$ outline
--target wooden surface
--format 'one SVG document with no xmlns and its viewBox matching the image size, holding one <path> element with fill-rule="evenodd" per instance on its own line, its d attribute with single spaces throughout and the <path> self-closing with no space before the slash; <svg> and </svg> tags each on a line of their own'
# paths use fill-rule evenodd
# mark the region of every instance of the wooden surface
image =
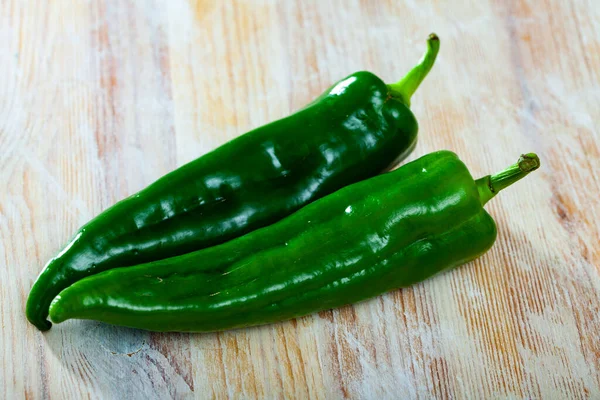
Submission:
<svg viewBox="0 0 600 400">
<path fill-rule="evenodd" d="M 0 398 L 8 398 L 272 398 L 600 398 L 600 200 L 600 7 L 596 0 L 464 1 L 236 1 L 0 0 Z M 535 151 L 541 156 L 543 168 L 492 201 L 487 208 L 497 220 L 500 234 L 494 248 L 481 259 L 409 289 L 397 291 L 357 305 L 274 325 L 216 334 L 155 334 L 80 321 L 65 322 L 43 335 L 26 321 L 23 310 L 28 291 L 45 262 L 58 251 L 78 227 L 112 203 L 140 189 L 163 174 L 250 129 L 299 109 L 336 80 L 357 70 L 369 69 L 388 81 L 396 81 L 419 59 L 428 33 L 435 30 L 443 40 L 438 63 L 413 100 L 412 108 L 420 122 L 420 141 L 411 159 L 440 148 L 458 152 L 476 176 L 494 172 L 514 162 L 521 152 Z"/>
</svg>

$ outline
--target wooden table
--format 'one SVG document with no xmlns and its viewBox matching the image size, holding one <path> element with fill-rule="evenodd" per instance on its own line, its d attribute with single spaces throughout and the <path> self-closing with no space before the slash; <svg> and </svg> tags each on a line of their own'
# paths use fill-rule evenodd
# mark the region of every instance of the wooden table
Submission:
<svg viewBox="0 0 600 400">
<path fill-rule="evenodd" d="M 486 1 L 230 1 L 33 1 L 3 0 L 0 9 L 0 398 L 19 398 L 245 398 L 600 398 L 600 201 L 600 8 L 594 0 Z M 514 162 L 521 152 L 536 151 L 544 168 L 494 199 L 487 207 L 498 223 L 499 237 L 493 249 L 479 260 L 420 284 L 353 306 L 270 326 L 215 334 L 156 334 L 87 322 L 66 322 L 43 334 L 27 323 L 23 312 L 27 294 L 42 266 L 82 224 L 114 202 L 138 190 L 170 170 L 263 123 L 285 116 L 311 100 L 331 83 L 357 70 L 371 70 L 389 82 L 399 79 L 419 58 L 430 30 L 439 33 L 443 46 L 436 66 L 414 98 L 412 108 L 420 122 L 420 141 L 411 158 L 442 148 L 457 152 L 476 176 L 495 172 Z"/>
</svg>

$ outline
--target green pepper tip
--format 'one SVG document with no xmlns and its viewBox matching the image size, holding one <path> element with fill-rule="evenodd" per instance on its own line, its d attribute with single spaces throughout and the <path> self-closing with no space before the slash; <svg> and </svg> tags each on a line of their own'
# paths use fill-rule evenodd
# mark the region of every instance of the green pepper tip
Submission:
<svg viewBox="0 0 600 400">
<path fill-rule="evenodd" d="M 427 42 L 428 44 L 428 48 L 436 48 L 434 49 L 437 53 L 438 50 L 439 52 L 440 40 L 436 33 L 431 33 L 428 38 Z"/>
<path fill-rule="evenodd" d="M 502 190 L 515 183 L 540 167 L 540 161 L 538 156 L 534 153 L 527 153 L 521 155 L 519 159 L 516 163 L 501 171 L 493 175 L 489 175 L 479 179 L 476 182 L 480 197 L 481 204 L 484 205 Z"/>
<path fill-rule="evenodd" d="M 521 171 L 526 172 L 532 172 L 540 167 L 540 161 L 538 156 L 534 153 L 522 154 L 518 161 L 518 165 Z"/>
<path fill-rule="evenodd" d="M 49 321 L 45 320 L 42 320 L 38 321 L 32 322 L 40 331 L 44 332 L 50 330 L 52 326 L 52 323 Z"/>
<path fill-rule="evenodd" d="M 61 297 L 62 296 L 58 295 L 52 301 L 49 308 L 49 318 L 52 322 L 57 323 L 63 322 L 65 319 L 63 313 L 60 312 L 60 306 L 57 307 L 57 305 L 60 301 Z"/>
<path fill-rule="evenodd" d="M 440 48 L 440 39 L 435 33 L 431 33 L 427 40 L 427 50 L 418 64 L 412 69 L 397 83 L 387 85 L 392 97 L 397 99 L 404 103 L 405 105 L 410 106 L 410 99 L 421 83 L 425 78 L 433 66 Z"/>
</svg>

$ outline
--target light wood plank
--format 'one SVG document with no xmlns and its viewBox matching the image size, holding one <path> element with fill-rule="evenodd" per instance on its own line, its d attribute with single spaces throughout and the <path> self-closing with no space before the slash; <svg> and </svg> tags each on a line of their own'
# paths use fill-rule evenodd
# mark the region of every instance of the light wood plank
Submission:
<svg viewBox="0 0 600 400">
<path fill-rule="evenodd" d="M 5 0 L 0 5 L 0 261 L 0 398 L 399 398 L 600 398 L 600 224 L 600 9 L 590 0 L 432 2 L 355 0 L 310 1 L 234 0 L 109 1 L 105 0 L 38 2 Z M 112 203 L 138 190 L 170 170 L 255 127 L 281 117 L 303 106 L 336 80 L 357 70 L 371 70 L 389 82 L 399 79 L 419 58 L 430 30 L 442 37 L 442 49 L 436 66 L 416 95 L 412 107 L 420 122 L 420 142 L 411 159 L 441 148 L 456 151 L 476 176 L 492 173 L 513 162 L 521 152 L 537 151 L 544 168 L 492 201 L 488 208 L 499 226 L 499 238 L 493 249 L 479 260 L 410 288 L 396 291 L 363 303 L 270 326 L 212 334 L 157 334 L 73 320 L 42 334 L 26 322 L 23 309 L 29 289 L 43 265 L 81 225 Z"/>
</svg>

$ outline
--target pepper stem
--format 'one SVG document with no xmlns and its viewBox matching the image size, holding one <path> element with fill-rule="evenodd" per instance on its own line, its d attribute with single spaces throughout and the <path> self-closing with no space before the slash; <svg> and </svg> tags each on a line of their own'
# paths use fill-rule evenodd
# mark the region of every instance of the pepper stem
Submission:
<svg viewBox="0 0 600 400">
<path fill-rule="evenodd" d="M 520 156 L 519 160 L 514 164 L 502 171 L 496 174 L 483 177 L 476 181 L 482 205 L 484 205 L 496 195 L 500 191 L 515 183 L 540 167 L 540 161 L 537 155 L 533 153 L 528 153 Z"/>
<path fill-rule="evenodd" d="M 433 66 L 438 53 L 440 45 L 440 41 L 438 37 L 435 33 L 431 33 L 428 38 L 427 43 L 427 50 L 418 64 L 402 78 L 399 82 L 387 85 L 392 96 L 402 101 L 405 105 L 410 106 L 410 100 L 412 96 Z"/>
</svg>

